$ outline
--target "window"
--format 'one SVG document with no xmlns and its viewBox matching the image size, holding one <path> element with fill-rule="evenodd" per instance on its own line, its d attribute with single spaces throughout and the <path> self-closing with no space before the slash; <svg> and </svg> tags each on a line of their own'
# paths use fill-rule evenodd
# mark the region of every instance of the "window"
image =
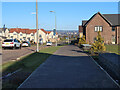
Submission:
<svg viewBox="0 0 120 90">
<path fill-rule="evenodd" d="M 98 31 L 98 27 L 96 25 L 95 30 L 96 33 Z"/>
<path fill-rule="evenodd" d="M 13 36 L 10 37 L 13 38 Z"/>
<path fill-rule="evenodd" d="M 26 38 L 27 37 L 23 37 L 24 41 Z"/>
<path fill-rule="evenodd" d="M 16 32 L 14 32 L 13 35 L 16 35 Z"/>
<path fill-rule="evenodd" d="M 31 36 L 34 36 L 33 32 L 32 34 L 31 32 Z"/>
<path fill-rule="evenodd" d="M 101 26 L 95 26 L 95 32 L 99 32 L 98 31 L 102 32 L 103 31 L 103 27 Z"/>
<path fill-rule="evenodd" d="M 30 38 L 26 38 L 28 39 L 29 42 L 30 40 Z"/>
<path fill-rule="evenodd" d="M 115 31 L 115 27 L 112 27 L 112 31 Z"/>
<path fill-rule="evenodd" d="M 19 35 L 22 36 L 22 34 Z"/>
<path fill-rule="evenodd" d="M 101 32 L 103 31 L 103 27 L 101 25 L 99 28 L 100 33 Z"/>
</svg>

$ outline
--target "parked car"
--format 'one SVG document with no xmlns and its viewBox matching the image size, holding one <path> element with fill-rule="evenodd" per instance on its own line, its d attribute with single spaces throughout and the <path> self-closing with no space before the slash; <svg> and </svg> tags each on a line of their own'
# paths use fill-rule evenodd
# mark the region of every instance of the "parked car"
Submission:
<svg viewBox="0 0 120 90">
<path fill-rule="evenodd" d="M 22 47 L 30 47 L 31 45 L 29 41 L 26 41 L 22 42 Z"/>
<path fill-rule="evenodd" d="M 7 48 L 11 48 L 16 49 L 17 48 L 21 49 L 21 43 L 16 39 L 8 39 L 4 40 L 4 42 L 2 43 L 2 47 L 3 49 Z"/>
<path fill-rule="evenodd" d="M 51 46 L 52 44 L 52 42 L 47 42 L 46 44 L 47 46 Z"/>
</svg>

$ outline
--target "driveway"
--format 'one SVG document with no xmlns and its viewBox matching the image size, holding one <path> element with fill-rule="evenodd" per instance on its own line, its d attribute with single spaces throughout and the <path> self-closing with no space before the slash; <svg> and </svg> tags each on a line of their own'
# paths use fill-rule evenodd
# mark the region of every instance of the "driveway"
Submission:
<svg viewBox="0 0 120 90">
<path fill-rule="evenodd" d="M 14 50 L 10 49 L 2 50 L 2 63 L 3 63 L 7 62 L 11 60 L 15 60 L 20 57 L 27 54 L 34 52 L 35 52 L 36 48 L 36 46 L 33 46 L 29 47 L 23 47 L 20 49 L 16 49 Z M 48 47 L 45 45 L 43 46 L 38 47 L 41 49 L 41 48 Z"/>
<path fill-rule="evenodd" d="M 89 56 L 81 51 L 78 47 L 69 45 L 71 46 L 65 46 L 61 48 L 55 53 L 46 60 L 46 62 L 39 66 L 29 77 L 29 78 L 24 81 L 19 87 L 20 88 L 117 88 L 117 85 L 101 70 L 93 61 Z"/>
</svg>

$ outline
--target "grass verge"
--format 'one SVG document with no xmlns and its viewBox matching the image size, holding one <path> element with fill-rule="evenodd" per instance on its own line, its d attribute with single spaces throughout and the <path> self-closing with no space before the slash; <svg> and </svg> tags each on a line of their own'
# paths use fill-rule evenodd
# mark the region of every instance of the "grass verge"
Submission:
<svg viewBox="0 0 120 90">
<path fill-rule="evenodd" d="M 107 52 L 119 54 L 120 56 L 120 45 L 105 45 L 106 49 Z"/>
<path fill-rule="evenodd" d="M 33 53 L 25 57 L 18 61 L 14 61 L 13 63 L 13 61 L 6 63 L 2 65 L 2 69 L 3 75 L 5 75 L 14 71 L 18 69 L 22 68 L 22 70 L 7 78 L 8 79 L 3 79 L 3 83 L 2 84 L 3 88 L 14 88 L 16 89 L 29 75 L 41 64 L 50 56 L 57 50 L 61 47 L 63 46 L 58 46 L 56 47 L 51 47 L 40 50 L 40 52 L 38 53 Z"/>
</svg>

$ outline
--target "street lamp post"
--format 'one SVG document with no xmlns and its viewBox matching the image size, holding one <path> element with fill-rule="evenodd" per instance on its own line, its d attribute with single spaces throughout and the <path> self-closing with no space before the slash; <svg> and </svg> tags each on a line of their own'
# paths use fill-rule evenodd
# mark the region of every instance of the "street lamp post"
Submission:
<svg viewBox="0 0 120 90">
<path fill-rule="evenodd" d="M 36 52 L 39 52 L 39 48 L 38 39 L 38 5 L 37 0 L 36 1 L 36 24 L 37 36 L 37 47 Z"/>
<path fill-rule="evenodd" d="M 55 14 L 55 30 L 56 34 L 54 34 L 57 35 L 57 29 L 56 31 L 57 26 L 56 21 L 56 12 L 54 11 L 49 11 L 52 12 Z M 55 36 L 56 40 L 56 47 L 57 45 L 57 37 Z"/>
</svg>

